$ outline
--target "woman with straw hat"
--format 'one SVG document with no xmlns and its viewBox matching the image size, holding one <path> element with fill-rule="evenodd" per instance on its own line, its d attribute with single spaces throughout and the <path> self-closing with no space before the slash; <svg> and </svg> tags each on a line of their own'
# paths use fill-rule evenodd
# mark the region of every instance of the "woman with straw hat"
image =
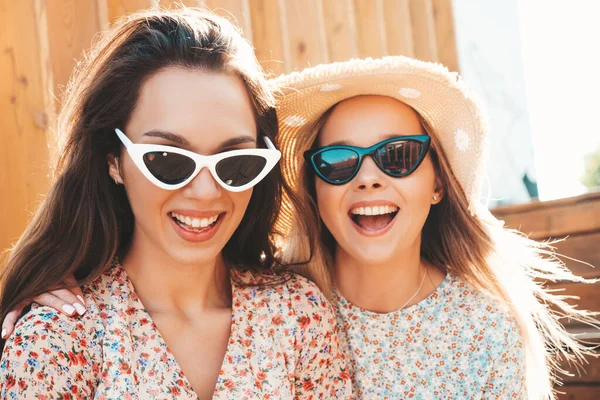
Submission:
<svg viewBox="0 0 600 400">
<path fill-rule="evenodd" d="M 429 398 L 550 398 L 559 355 L 576 361 L 589 352 L 557 322 L 559 315 L 594 324 L 590 313 L 569 306 L 562 297 L 546 292 L 534 279 L 584 282 L 558 261 L 548 247 L 530 240 L 517 232 L 505 229 L 480 202 L 488 143 L 488 128 L 483 110 L 461 80 L 443 66 L 399 56 L 322 65 L 278 78 L 274 83 L 281 92 L 277 103 L 284 178 L 310 211 L 303 214 L 286 203 L 281 221 L 289 235 L 284 252 L 292 258 L 312 256 L 312 263 L 327 266 L 333 281 L 333 299 L 351 367 L 355 395 L 364 399 Z M 305 229 L 321 232 L 312 243 Z"/>
</svg>

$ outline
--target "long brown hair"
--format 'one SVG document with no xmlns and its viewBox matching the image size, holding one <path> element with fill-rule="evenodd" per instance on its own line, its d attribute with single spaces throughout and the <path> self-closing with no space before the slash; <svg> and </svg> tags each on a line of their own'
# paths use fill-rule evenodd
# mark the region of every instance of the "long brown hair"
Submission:
<svg viewBox="0 0 600 400">
<path fill-rule="evenodd" d="M 0 321 L 20 302 L 60 287 L 67 276 L 74 275 L 81 285 L 94 280 L 109 266 L 115 257 L 122 257 L 127 250 L 132 238 L 134 218 L 123 187 L 115 185 L 108 173 L 107 156 L 119 156 L 121 146 L 114 132 L 114 128 L 125 126 L 137 101 L 139 90 L 145 79 L 160 70 L 170 66 L 235 74 L 243 80 L 253 102 L 259 136 L 266 135 L 275 142 L 277 123 L 273 96 L 251 47 L 234 26 L 225 19 L 204 11 L 182 7 L 176 10 L 147 11 L 133 14 L 122 19 L 98 42 L 77 69 L 68 87 L 58 125 L 60 156 L 55 167 L 53 184 L 25 231 L 10 253 L 4 273 L 0 304 Z M 246 269 L 271 270 L 283 267 L 276 254 L 272 238 L 283 190 L 281 172 L 278 165 L 255 189 L 241 223 L 223 250 L 223 256 L 229 265 Z"/>
<path fill-rule="evenodd" d="M 592 349 L 579 341 L 559 322 L 559 318 L 568 318 L 598 328 L 598 324 L 594 317 L 595 313 L 579 309 L 565 302 L 568 297 L 554 294 L 544 288 L 539 281 L 561 282 L 595 282 L 574 275 L 557 257 L 550 245 L 530 240 L 520 232 L 504 228 L 501 223 L 493 218 L 485 218 L 485 212 L 479 216 L 471 215 L 467 198 L 459 183 L 454 176 L 448 160 L 434 132 L 420 116 L 423 129 L 432 139 L 430 153 L 436 173 L 442 183 L 444 196 L 439 204 L 433 206 L 422 230 L 421 257 L 442 270 L 465 280 L 481 291 L 490 294 L 509 307 L 519 326 L 526 348 L 526 358 L 528 390 L 530 398 L 554 398 L 552 385 L 558 381 L 559 363 L 561 359 L 580 364 L 584 356 L 593 354 Z M 326 268 L 333 272 L 336 241 L 320 219 L 316 200 L 315 177 L 304 163 L 299 170 L 299 184 L 293 186 L 305 212 L 297 209 L 295 218 L 302 221 L 302 225 L 292 224 L 292 231 L 285 251 L 289 257 L 309 256 L 308 249 L 313 249 L 309 269 L 318 271 Z M 335 105 L 315 123 L 300 153 L 315 146 L 320 132 Z M 319 232 L 318 236 L 307 235 L 301 230 L 303 226 Z"/>
</svg>

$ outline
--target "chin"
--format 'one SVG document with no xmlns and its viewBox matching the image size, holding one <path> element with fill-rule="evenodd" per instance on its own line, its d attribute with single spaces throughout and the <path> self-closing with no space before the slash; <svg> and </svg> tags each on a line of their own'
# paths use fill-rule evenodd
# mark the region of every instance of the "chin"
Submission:
<svg viewBox="0 0 600 400">
<path fill-rule="evenodd" d="M 222 246 L 216 249 L 212 246 L 204 246 L 204 248 L 185 248 L 177 250 L 174 246 L 166 250 L 165 253 L 176 262 L 183 265 L 198 264 L 208 264 L 214 262 L 221 254 Z"/>
</svg>

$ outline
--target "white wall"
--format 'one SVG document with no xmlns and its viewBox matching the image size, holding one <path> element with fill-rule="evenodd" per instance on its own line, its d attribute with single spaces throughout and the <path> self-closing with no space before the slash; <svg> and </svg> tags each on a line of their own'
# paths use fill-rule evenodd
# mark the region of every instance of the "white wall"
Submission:
<svg viewBox="0 0 600 400">
<path fill-rule="evenodd" d="M 491 150 L 487 173 L 489 178 L 490 188 L 486 188 L 485 195 L 490 191 L 490 206 L 528 202 L 530 198 L 522 178 L 526 172 L 532 180 L 536 179 L 534 156 L 523 67 L 518 8 L 517 0 L 454 0 L 453 4 L 460 72 L 465 81 L 476 91 L 486 106 L 490 118 L 491 136 Z"/>
</svg>

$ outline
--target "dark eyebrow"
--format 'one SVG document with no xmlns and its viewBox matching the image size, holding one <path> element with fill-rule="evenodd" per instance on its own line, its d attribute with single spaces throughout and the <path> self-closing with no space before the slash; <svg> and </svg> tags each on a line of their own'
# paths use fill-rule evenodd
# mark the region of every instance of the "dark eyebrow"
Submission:
<svg viewBox="0 0 600 400">
<path fill-rule="evenodd" d="M 185 138 L 177 134 L 165 131 L 157 130 L 152 130 L 145 133 L 143 136 L 155 137 L 164 139 L 183 146 L 188 147 L 190 146 L 190 142 Z M 256 143 L 256 139 L 250 136 L 239 136 L 230 139 L 220 144 L 219 148 L 223 149 L 241 144 L 248 143 Z"/>
<path fill-rule="evenodd" d="M 143 134 L 145 136 L 162 138 L 164 139 L 183 146 L 189 146 L 190 144 L 188 140 L 183 137 L 173 133 L 164 131 L 156 130 L 152 130 Z"/>
<path fill-rule="evenodd" d="M 250 136 L 239 136 L 230 139 L 224 142 L 220 145 L 220 149 L 223 149 L 236 146 L 237 145 L 248 143 L 252 143 L 256 144 L 257 143 L 256 139 Z"/>
</svg>

